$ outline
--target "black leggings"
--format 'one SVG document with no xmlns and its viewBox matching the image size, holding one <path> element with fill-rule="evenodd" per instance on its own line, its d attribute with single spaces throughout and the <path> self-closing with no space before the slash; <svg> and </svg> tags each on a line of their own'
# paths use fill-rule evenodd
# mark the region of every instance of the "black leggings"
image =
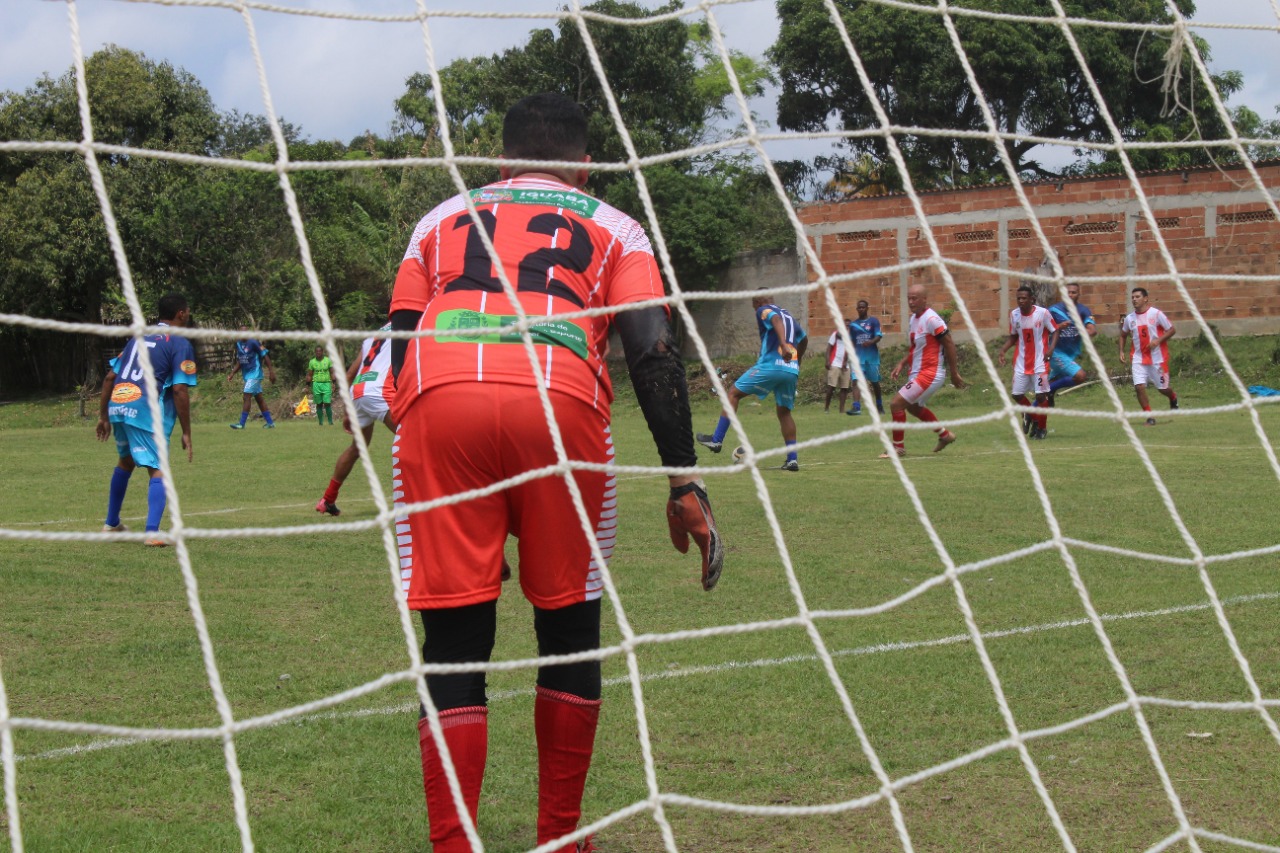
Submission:
<svg viewBox="0 0 1280 853">
<path fill-rule="evenodd" d="M 423 658 L 426 663 L 488 662 L 491 658 L 496 636 L 496 600 L 470 606 L 420 611 L 425 635 Z M 553 610 L 534 608 L 534 622 L 540 656 L 570 654 L 599 648 L 601 602 L 597 599 Z M 601 695 L 601 666 L 598 660 L 538 668 L 537 684 L 546 689 L 562 692 L 590 700 L 598 700 Z M 485 672 L 427 676 L 428 691 L 438 710 L 487 705 Z"/>
</svg>

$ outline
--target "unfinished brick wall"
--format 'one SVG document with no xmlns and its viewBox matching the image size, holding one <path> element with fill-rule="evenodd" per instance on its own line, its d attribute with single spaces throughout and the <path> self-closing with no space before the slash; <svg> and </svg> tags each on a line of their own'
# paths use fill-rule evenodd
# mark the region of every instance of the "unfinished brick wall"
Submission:
<svg viewBox="0 0 1280 853">
<path fill-rule="evenodd" d="M 1183 280 L 1203 316 L 1227 334 L 1255 334 L 1280 332 L 1280 282 L 1249 281 L 1242 276 L 1280 276 L 1280 227 L 1246 169 L 1239 167 L 1143 174 L 1139 180 L 1176 267 L 1182 274 L 1211 276 L 1206 280 Z M 1192 335 L 1190 308 L 1179 297 L 1129 181 L 1120 176 L 1023 185 L 1030 204 L 1069 277 L 1102 277 L 1110 280 L 1084 284 L 1083 301 L 1094 310 L 1104 331 L 1111 331 L 1120 316 L 1130 310 L 1128 295 L 1138 276 L 1162 276 L 1145 282 L 1154 303 Z M 829 275 L 867 274 L 834 286 L 841 310 L 851 315 L 859 298 L 867 298 L 888 334 L 901 332 L 908 285 L 928 285 L 935 309 L 953 307 L 936 266 L 899 270 L 887 269 L 899 264 L 930 260 L 929 248 L 906 195 L 894 195 L 809 205 L 799 211 L 809 239 Z M 1040 266 L 1045 254 L 1011 187 L 998 186 L 921 194 L 924 212 L 975 326 L 986 337 L 1003 335 L 1020 273 Z M 811 332 L 825 334 L 832 322 L 820 293 L 813 294 L 809 307 Z M 1280 163 L 1270 162 L 1255 166 L 1270 196 L 1280 198 Z M 959 331 L 966 327 L 958 311 L 951 322 Z M 992 271 L 970 269 L 954 262 L 985 265 Z"/>
</svg>

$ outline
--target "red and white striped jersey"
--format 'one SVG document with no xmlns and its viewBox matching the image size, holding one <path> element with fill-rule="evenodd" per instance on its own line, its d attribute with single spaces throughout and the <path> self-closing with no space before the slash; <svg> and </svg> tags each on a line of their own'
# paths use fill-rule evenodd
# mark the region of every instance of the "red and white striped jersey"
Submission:
<svg viewBox="0 0 1280 853">
<path fill-rule="evenodd" d="M 363 341 L 360 354 L 360 365 L 351 389 L 353 399 L 364 397 L 381 397 L 390 405 L 394 396 L 394 383 L 387 384 L 391 374 L 391 344 L 389 340 L 371 336 Z M 390 330 L 390 324 L 386 324 L 380 331 Z"/>
<path fill-rule="evenodd" d="M 828 340 L 829 355 L 827 363 L 827 367 L 832 367 L 843 368 L 845 364 L 845 348 L 838 332 L 833 332 Z"/>
<path fill-rule="evenodd" d="M 395 415 L 398 421 L 421 393 L 435 386 L 464 381 L 547 387 L 583 400 L 607 417 L 613 393 L 604 361 L 611 315 L 560 320 L 557 315 L 663 297 L 664 289 L 649 239 L 639 224 L 622 212 L 566 184 L 551 179 L 521 176 L 471 191 L 470 196 L 526 315 L 539 323 L 531 329 L 539 366 L 535 375 L 518 333 L 498 330 L 518 320 L 462 196 L 456 196 L 433 209 L 417 225 L 397 275 L 390 310 L 423 311 L 418 327 L 434 335 L 411 340 L 397 381 Z"/>
<path fill-rule="evenodd" d="M 1015 372 L 1030 375 L 1042 374 L 1048 370 L 1047 357 L 1048 342 L 1057 326 L 1050 312 L 1042 306 L 1034 305 L 1029 315 L 1024 315 L 1020 308 L 1015 308 L 1010 314 L 1010 334 L 1017 339 L 1017 352 L 1014 368 Z"/>
<path fill-rule="evenodd" d="M 1163 342 L 1156 349 L 1150 349 L 1150 344 L 1173 326 L 1163 312 L 1156 308 L 1149 306 L 1142 314 L 1131 312 L 1125 317 L 1121 327 L 1122 332 L 1128 332 L 1131 336 L 1131 347 L 1130 351 L 1131 363 L 1135 365 L 1162 365 L 1168 363 L 1168 351 L 1167 342 Z"/>
<path fill-rule="evenodd" d="M 911 356 L 910 369 L 910 378 L 920 377 L 920 383 L 926 387 L 945 367 L 945 360 L 940 342 L 942 337 L 948 330 L 945 321 L 931 308 L 927 308 L 920 314 L 911 316 L 909 322 L 909 340 Z"/>
</svg>

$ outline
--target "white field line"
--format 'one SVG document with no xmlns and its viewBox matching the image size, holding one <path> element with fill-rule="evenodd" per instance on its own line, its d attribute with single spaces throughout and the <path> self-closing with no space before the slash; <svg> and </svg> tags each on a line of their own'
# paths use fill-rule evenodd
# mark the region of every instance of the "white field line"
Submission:
<svg viewBox="0 0 1280 853">
<path fill-rule="evenodd" d="M 776 658 L 767 658 L 748 661 L 730 661 L 719 664 L 672 669 L 643 675 L 641 681 L 648 682 L 722 673 L 738 670 L 756 669 L 816 662 L 820 659 L 813 654 L 799 654 Z M 832 657 L 860 656 L 964 644 L 972 640 L 967 633 L 928 640 L 886 643 L 832 651 Z M 54 749 L 28 755 L 15 755 L 15 761 L 35 761 L 62 758 L 108 749 L 145 743 L 146 739 L 126 738 L 109 738 L 70 747 Z M 414 703 L 338 712 L 334 711 L 314 714 L 291 721 L 298 726 L 308 720 L 343 720 L 404 714 L 416 711 Z M 1081 618 L 987 632 L 981 635 L 984 640 L 1005 638 L 1080 627 L 1090 627 L 1089 619 Z M 1103 622 L 1110 622 L 1158 617 L 1210 610 L 1211 604 L 1200 603 L 1153 610 L 1099 615 Z M 1236 606 L 1280 599 L 1280 591 L 1232 597 L 1222 600 L 1223 607 Z M 492 692 L 489 697 L 490 702 L 533 696 L 533 688 Z M 604 679 L 603 687 L 615 687 L 629 685 L 627 677 Z"/>
</svg>

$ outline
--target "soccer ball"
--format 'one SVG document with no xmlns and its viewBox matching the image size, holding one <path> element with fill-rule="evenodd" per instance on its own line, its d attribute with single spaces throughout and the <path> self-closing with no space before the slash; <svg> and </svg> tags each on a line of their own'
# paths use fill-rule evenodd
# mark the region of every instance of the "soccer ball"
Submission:
<svg viewBox="0 0 1280 853">
<path fill-rule="evenodd" d="M 732 458 L 735 463 L 741 463 L 745 457 L 746 451 L 743 446 L 737 446 L 732 453 Z"/>
</svg>

